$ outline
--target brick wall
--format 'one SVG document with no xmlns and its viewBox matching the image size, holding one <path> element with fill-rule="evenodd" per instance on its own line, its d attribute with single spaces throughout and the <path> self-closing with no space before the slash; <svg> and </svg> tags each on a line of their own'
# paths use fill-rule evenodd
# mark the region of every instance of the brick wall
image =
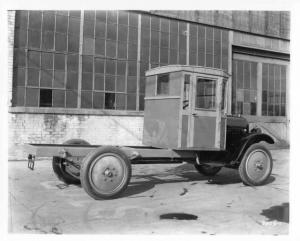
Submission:
<svg viewBox="0 0 300 241">
<path fill-rule="evenodd" d="M 9 134 L 9 153 L 8 155 L 9 159 L 24 159 L 28 156 L 22 145 L 25 143 L 39 143 L 60 144 L 69 139 L 78 138 L 86 140 L 92 144 L 109 145 L 142 145 L 143 117 L 115 116 L 103 116 L 81 115 L 38 114 L 9 114 Z"/>
</svg>

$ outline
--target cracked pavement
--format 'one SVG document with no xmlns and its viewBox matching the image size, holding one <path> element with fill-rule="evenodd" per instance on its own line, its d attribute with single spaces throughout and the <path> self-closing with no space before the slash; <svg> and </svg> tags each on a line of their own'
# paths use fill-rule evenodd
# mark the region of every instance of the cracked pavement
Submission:
<svg viewBox="0 0 300 241">
<path fill-rule="evenodd" d="M 8 162 L 9 174 L 9 233 L 77 234 L 81 233 L 88 234 L 188 234 L 216 235 L 221 234 L 266 234 L 277 235 L 288 234 L 289 218 L 289 149 L 271 151 L 274 161 L 273 172 L 266 185 L 257 187 L 245 186 L 242 183 L 236 170 L 224 168 L 214 177 L 206 177 L 196 172 L 192 164 L 173 164 L 133 165 L 132 179 L 127 189 L 120 198 L 111 200 L 92 200 L 79 185 L 66 185 L 57 179 L 53 172 L 50 160 L 37 161 L 34 172 L 27 168 L 27 162 L 21 161 L 12 161 Z M 194 218 L 189 220 L 189 216 Z"/>
</svg>

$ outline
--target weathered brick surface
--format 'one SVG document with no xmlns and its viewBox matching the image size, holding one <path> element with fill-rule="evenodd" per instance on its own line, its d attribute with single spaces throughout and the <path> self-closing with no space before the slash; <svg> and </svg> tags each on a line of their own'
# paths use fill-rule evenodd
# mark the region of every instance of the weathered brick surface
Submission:
<svg viewBox="0 0 300 241">
<path fill-rule="evenodd" d="M 68 115 L 46 114 L 9 114 L 9 159 L 24 159 L 27 155 L 22 146 L 25 143 L 39 143 L 60 144 L 69 139 L 78 138 L 86 140 L 92 144 L 111 145 L 142 145 L 142 137 L 143 119 L 142 117 L 116 116 L 98 116 Z"/>
</svg>

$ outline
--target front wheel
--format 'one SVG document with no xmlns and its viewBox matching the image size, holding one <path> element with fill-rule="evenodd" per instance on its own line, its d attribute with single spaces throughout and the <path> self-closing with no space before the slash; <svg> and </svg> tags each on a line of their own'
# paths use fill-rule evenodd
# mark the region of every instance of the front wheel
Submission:
<svg viewBox="0 0 300 241">
<path fill-rule="evenodd" d="M 254 144 L 248 148 L 245 153 L 240 164 L 239 169 L 239 173 L 242 180 L 244 184 L 252 186 L 257 186 L 265 184 L 267 180 L 271 174 L 273 165 L 272 158 L 270 153 L 263 145 L 259 144 Z"/>
<path fill-rule="evenodd" d="M 194 165 L 197 171 L 202 174 L 206 176 L 213 176 L 217 174 L 222 168 L 223 167 L 215 167 L 203 164 L 204 165 L 200 165 L 196 164 Z"/>
<path fill-rule="evenodd" d="M 94 199 L 107 199 L 114 198 L 118 196 L 126 189 L 131 177 L 131 165 L 130 161 L 124 152 L 119 149 L 119 148 L 109 146 L 105 147 L 101 147 L 92 152 L 85 157 L 82 164 L 80 172 L 80 177 L 82 186 L 87 193 Z"/>
</svg>

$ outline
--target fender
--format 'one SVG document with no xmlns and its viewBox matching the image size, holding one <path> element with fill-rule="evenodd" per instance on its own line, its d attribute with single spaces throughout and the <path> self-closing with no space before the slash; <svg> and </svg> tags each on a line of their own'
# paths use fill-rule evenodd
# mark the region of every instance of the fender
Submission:
<svg viewBox="0 0 300 241">
<path fill-rule="evenodd" d="M 241 139 L 241 145 L 239 145 L 236 149 L 234 153 L 231 157 L 231 164 L 239 164 L 244 154 L 249 147 L 254 144 L 259 142 L 264 141 L 270 144 L 274 144 L 275 143 L 273 138 L 270 136 L 266 134 L 260 133 L 253 133 Z"/>
</svg>

